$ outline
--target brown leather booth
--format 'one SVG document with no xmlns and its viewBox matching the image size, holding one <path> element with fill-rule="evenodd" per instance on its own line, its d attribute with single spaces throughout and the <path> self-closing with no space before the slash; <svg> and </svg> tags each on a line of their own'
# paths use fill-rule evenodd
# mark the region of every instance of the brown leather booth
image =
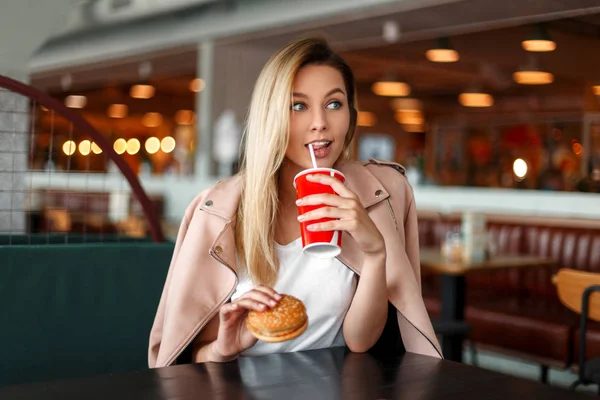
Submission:
<svg viewBox="0 0 600 400">
<path fill-rule="evenodd" d="M 479 346 L 493 349 L 534 360 L 545 366 L 568 367 L 576 360 L 578 316 L 564 307 L 559 301 L 551 278 L 558 268 L 570 268 L 596 272 L 600 272 L 600 225 L 597 221 L 548 219 L 520 217 L 487 216 L 488 228 L 498 253 L 529 254 L 554 258 L 557 263 L 556 269 L 544 268 L 482 272 L 467 275 L 467 297 L 466 320 L 473 327 L 469 338 Z M 420 213 L 419 218 L 420 246 L 440 246 L 447 230 L 460 227 L 460 215 L 443 216 L 432 213 Z M 436 317 L 440 310 L 438 277 L 423 270 L 423 293 L 426 306 L 432 317 Z M 590 324 L 588 334 L 588 356 L 600 356 L 600 324 Z"/>
</svg>

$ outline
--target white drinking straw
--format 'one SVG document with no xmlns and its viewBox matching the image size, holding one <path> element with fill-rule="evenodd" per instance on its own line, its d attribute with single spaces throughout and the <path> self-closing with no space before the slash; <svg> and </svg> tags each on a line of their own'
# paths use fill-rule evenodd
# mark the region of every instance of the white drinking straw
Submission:
<svg viewBox="0 0 600 400">
<path fill-rule="evenodd" d="M 317 164 L 314 153 L 313 146 L 312 144 L 309 144 L 309 150 L 312 162 L 314 168 L 317 168 Z"/>
</svg>

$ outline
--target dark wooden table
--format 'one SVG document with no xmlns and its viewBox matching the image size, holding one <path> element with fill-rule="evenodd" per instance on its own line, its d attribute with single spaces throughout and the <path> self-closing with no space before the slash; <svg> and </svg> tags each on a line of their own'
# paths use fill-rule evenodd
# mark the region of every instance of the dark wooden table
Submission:
<svg viewBox="0 0 600 400">
<path fill-rule="evenodd" d="M 349 352 L 343 348 L 329 349 L 246 358 L 226 364 L 209 363 L 178 366 L 75 380 L 0 387 L 0 400 L 67 400 L 76 399 L 97 400 L 222 399 L 281 399 L 285 400 L 306 399 L 314 400 L 327 399 L 405 399 L 413 400 L 436 399 L 472 399 L 476 400 L 495 399 L 503 400 L 514 399 L 589 399 L 588 395 L 578 394 L 532 381 L 516 378 L 454 362 L 408 353 L 397 356 L 378 357 L 368 353 L 358 354 Z"/>
<path fill-rule="evenodd" d="M 464 324 L 464 314 L 466 290 L 466 275 L 493 270 L 523 268 L 553 267 L 556 263 L 552 259 L 528 255 L 498 255 L 479 262 L 453 261 L 443 256 L 439 248 L 421 248 L 420 253 L 421 268 L 440 275 L 441 291 L 441 303 L 442 307 L 439 321 L 434 321 L 434 325 L 447 326 Z M 450 334 L 442 335 L 441 344 L 444 357 L 452 361 L 462 362 L 462 355 L 464 334 Z"/>
</svg>

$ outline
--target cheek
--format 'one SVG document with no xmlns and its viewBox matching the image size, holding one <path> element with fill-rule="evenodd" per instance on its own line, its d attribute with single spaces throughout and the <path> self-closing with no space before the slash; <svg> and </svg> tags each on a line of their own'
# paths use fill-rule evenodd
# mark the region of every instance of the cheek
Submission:
<svg viewBox="0 0 600 400">
<path fill-rule="evenodd" d="M 303 145 L 304 141 L 304 133 L 306 132 L 306 128 L 304 127 L 302 119 L 297 116 L 290 116 L 290 132 L 288 146 L 286 152 L 287 157 L 293 156 L 299 151 L 298 149 Z"/>
<path fill-rule="evenodd" d="M 350 116 L 348 111 L 344 112 L 341 112 L 335 115 L 335 117 L 332 122 L 332 127 L 337 138 L 344 137 L 347 133 L 349 129 L 350 123 Z"/>
<path fill-rule="evenodd" d="M 298 133 L 306 132 L 310 124 L 310 117 L 309 113 L 305 112 L 298 113 L 294 113 L 290 114 L 290 125 L 291 133 L 297 132 Z"/>
<path fill-rule="evenodd" d="M 300 142 L 304 133 L 306 130 L 304 129 L 302 119 L 297 117 L 291 117 L 290 120 L 290 138 L 289 140 L 290 144 L 294 144 Z"/>
</svg>

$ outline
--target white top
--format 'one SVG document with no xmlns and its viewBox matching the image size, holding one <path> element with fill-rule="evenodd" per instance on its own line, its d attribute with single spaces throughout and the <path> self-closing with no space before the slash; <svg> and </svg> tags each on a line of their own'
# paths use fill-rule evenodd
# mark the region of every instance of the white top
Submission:
<svg viewBox="0 0 600 400">
<path fill-rule="evenodd" d="M 280 265 L 278 280 L 273 288 L 279 293 L 292 295 L 303 301 L 307 309 L 308 321 L 308 326 L 305 332 L 295 339 L 280 343 L 268 343 L 259 340 L 255 345 L 241 354 L 245 356 L 250 356 L 324 348 L 340 346 L 345 346 L 342 330 L 343 321 L 354 295 L 357 283 L 354 272 L 335 258 L 323 259 L 312 257 L 302 253 L 301 237 L 284 246 L 276 244 L 276 252 Z M 235 300 L 250 290 L 255 286 L 247 275 L 245 268 L 240 268 L 238 285 L 231 299 Z"/>
</svg>

